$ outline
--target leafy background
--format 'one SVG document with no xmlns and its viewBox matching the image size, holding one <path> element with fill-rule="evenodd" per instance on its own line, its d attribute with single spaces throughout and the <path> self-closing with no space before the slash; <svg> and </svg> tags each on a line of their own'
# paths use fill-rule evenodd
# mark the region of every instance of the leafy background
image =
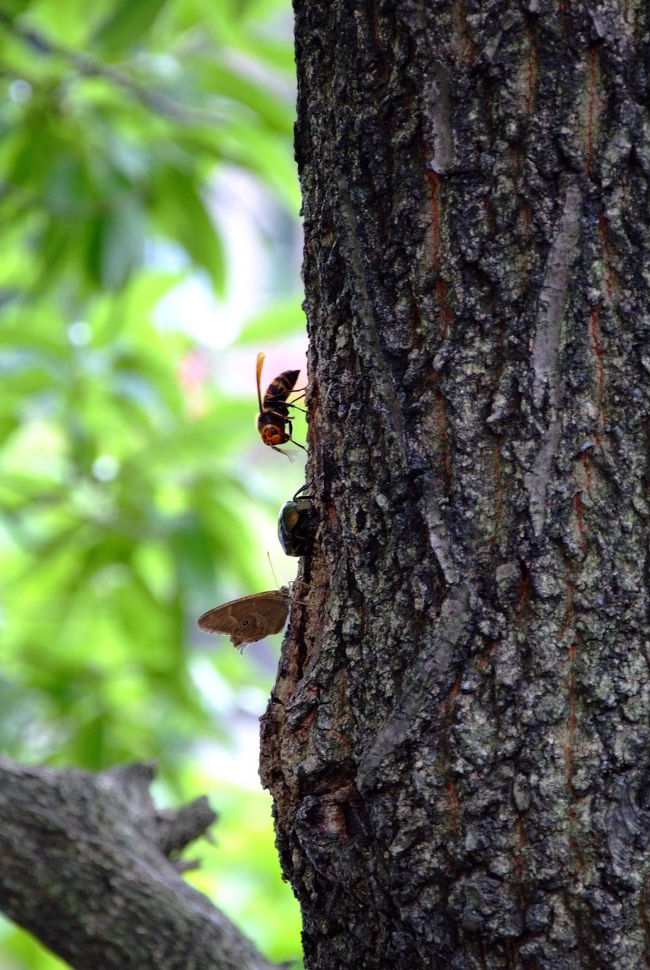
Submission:
<svg viewBox="0 0 650 970">
<path fill-rule="evenodd" d="M 294 77 L 289 0 L 99 0 L 5 0 L 0 11 L 0 438 L 0 740 L 2 752 L 21 761 L 101 769 L 124 760 L 155 758 L 160 768 L 155 794 L 159 804 L 179 804 L 205 792 L 219 814 L 213 845 L 204 840 L 190 849 L 203 866 L 188 878 L 215 900 L 273 960 L 300 957 L 299 913 L 289 887 L 281 881 L 273 840 L 269 798 L 256 780 L 257 724 L 273 680 L 279 643 L 254 645 L 242 657 L 226 642 L 198 634 L 195 616 L 224 599 L 273 586 L 265 551 L 271 550 L 280 583 L 295 573 L 295 560 L 284 560 L 274 535 L 277 508 L 303 481 L 301 453 L 293 464 L 262 447 L 254 429 L 256 350 L 268 351 L 267 378 L 304 360 L 304 325 L 299 296 L 299 198 L 291 147 Z M 1 970 L 50 970 L 64 965 L 6 920 L 0 924 Z"/>
</svg>

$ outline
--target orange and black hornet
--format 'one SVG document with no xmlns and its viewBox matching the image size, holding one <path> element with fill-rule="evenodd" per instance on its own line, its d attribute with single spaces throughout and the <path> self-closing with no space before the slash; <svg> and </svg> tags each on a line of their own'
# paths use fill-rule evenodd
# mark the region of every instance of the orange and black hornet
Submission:
<svg viewBox="0 0 650 970">
<path fill-rule="evenodd" d="M 291 441 L 299 447 L 305 450 L 304 446 L 292 438 L 292 424 L 289 414 L 289 408 L 296 407 L 295 400 L 299 400 L 304 395 L 304 391 L 291 402 L 286 401 L 294 389 L 300 370 L 288 370 L 281 373 L 270 383 L 262 398 L 261 389 L 261 376 L 265 355 L 260 352 L 257 356 L 257 389 L 260 412 L 257 418 L 257 428 L 264 443 L 277 451 L 282 451 L 278 446 Z"/>
</svg>

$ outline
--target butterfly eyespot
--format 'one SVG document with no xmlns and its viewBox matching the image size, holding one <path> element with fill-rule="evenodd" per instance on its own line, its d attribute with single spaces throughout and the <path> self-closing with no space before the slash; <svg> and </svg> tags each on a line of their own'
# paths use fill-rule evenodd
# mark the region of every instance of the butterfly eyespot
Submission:
<svg viewBox="0 0 650 970">
<path fill-rule="evenodd" d="M 230 601 L 203 613 L 198 620 L 199 628 L 208 632 L 228 634 L 233 645 L 241 651 L 247 644 L 259 640 L 268 635 L 280 632 L 286 620 L 289 608 L 289 587 L 282 587 L 281 589 L 262 592 Z"/>
</svg>

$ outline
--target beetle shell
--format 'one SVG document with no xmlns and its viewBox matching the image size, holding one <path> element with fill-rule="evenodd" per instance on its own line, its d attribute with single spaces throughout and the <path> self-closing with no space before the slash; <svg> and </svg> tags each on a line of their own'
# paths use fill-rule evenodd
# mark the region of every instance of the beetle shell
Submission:
<svg viewBox="0 0 650 970">
<path fill-rule="evenodd" d="M 307 497 L 297 498 L 293 497 L 281 507 L 278 518 L 278 535 L 279 541 L 286 555 L 298 557 L 303 555 L 313 539 L 317 523 L 316 513 L 311 498 Z"/>
</svg>

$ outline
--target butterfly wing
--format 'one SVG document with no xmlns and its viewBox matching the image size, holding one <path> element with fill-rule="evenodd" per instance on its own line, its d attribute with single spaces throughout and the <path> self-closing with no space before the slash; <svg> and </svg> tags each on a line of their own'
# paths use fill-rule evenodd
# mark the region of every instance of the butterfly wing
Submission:
<svg viewBox="0 0 650 970">
<path fill-rule="evenodd" d="M 211 632 L 228 634 L 234 646 L 239 649 L 268 635 L 279 632 L 285 624 L 289 606 L 288 588 L 284 587 L 279 590 L 268 591 L 237 599 L 207 611 L 198 618 L 198 625 L 200 629 Z"/>
</svg>

